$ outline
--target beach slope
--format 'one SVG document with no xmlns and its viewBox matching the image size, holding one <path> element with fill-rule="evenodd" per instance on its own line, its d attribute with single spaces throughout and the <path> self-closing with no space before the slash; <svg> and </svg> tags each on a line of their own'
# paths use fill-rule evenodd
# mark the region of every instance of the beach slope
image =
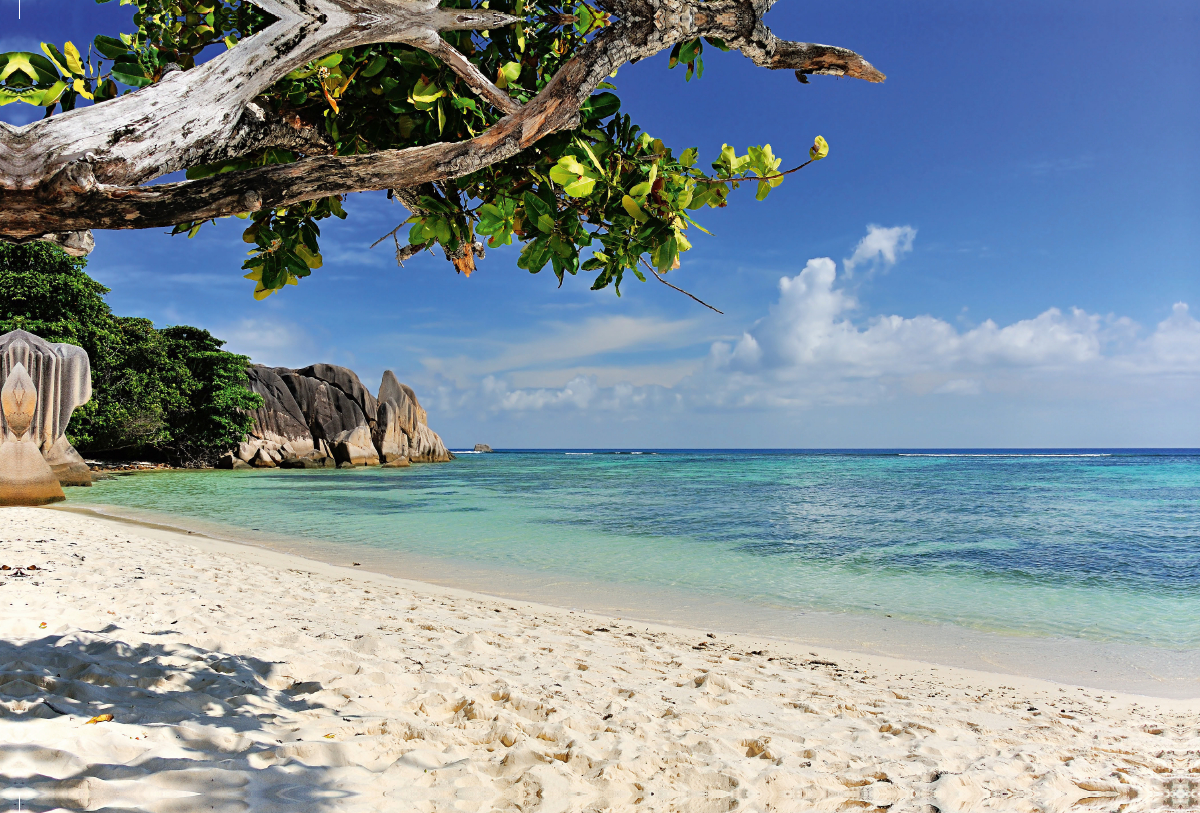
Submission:
<svg viewBox="0 0 1200 813">
<path fill-rule="evenodd" d="M 37 810 L 257 811 L 768 811 L 801 810 L 982 811 L 1151 810 L 1200 804 L 1200 702 L 1148 698 L 784 643 L 628 622 L 435 587 L 246 546 L 50 510 L 13 508 L 0 513 L 0 609 L 0 782 L 6 802 Z"/>
</svg>

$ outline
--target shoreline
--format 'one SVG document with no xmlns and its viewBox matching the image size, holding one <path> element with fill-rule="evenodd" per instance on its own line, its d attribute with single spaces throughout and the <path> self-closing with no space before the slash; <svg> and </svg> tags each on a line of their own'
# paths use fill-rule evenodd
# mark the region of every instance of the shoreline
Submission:
<svg viewBox="0 0 1200 813">
<path fill-rule="evenodd" d="M 672 588 L 646 588 L 633 585 L 591 582 L 554 575 L 542 578 L 491 567 L 440 560 L 349 544 L 341 546 L 321 540 L 266 534 L 182 516 L 111 506 L 81 506 L 68 503 L 50 509 L 271 552 L 332 566 L 351 561 L 361 562 L 352 572 L 396 577 L 415 589 L 421 585 L 462 591 L 480 598 L 520 601 L 533 605 L 677 629 L 746 636 L 826 649 L 840 654 L 882 657 L 998 675 L 1033 679 L 1068 685 L 1171 700 L 1200 700 L 1200 651 L 1036 635 L 1020 636 L 953 625 L 853 614 L 779 608 L 708 597 Z"/>
<path fill-rule="evenodd" d="M 1200 699 L 1174 701 L 769 639 L 620 619 L 408 580 L 248 545 L 55 509 L 9 508 L 0 515 L 0 614 L 0 769 L 7 797 L 37 809 L 204 809 L 324 813 L 379 810 L 696 811 L 881 808 L 903 811 L 991 809 L 1002 798 L 1023 809 L 1063 811 L 1097 803 L 1143 813 L 1188 801 L 1200 766 Z"/>
</svg>

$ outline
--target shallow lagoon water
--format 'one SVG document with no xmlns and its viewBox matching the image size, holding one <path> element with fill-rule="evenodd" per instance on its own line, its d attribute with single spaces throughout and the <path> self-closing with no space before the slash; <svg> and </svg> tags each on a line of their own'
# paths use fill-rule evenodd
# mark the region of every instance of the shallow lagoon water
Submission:
<svg viewBox="0 0 1200 813">
<path fill-rule="evenodd" d="M 148 517 L 168 515 L 321 544 L 372 551 L 377 561 L 415 556 L 448 568 L 489 568 L 512 577 L 611 585 L 787 611 L 849 613 L 1023 636 L 1047 636 L 1178 650 L 1200 649 L 1200 452 L 1188 450 L 908 451 L 839 452 L 669 451 L 634 453 L 547 451 L 461 455 L 454 463 L 398 469 L 148 472 L 69 491 L 71 505 L 133 509 Z"/>
</svg>

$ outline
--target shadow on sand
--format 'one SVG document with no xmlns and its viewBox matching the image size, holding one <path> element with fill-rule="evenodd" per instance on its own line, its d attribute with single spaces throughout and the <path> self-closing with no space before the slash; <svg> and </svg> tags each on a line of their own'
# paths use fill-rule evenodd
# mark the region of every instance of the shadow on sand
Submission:
<svg viewBox="0 0 1200 813">
<path fill-rule="evenodd" d="M 83 810 L 179 812 L 186 811 L 325 811 L 341 807 L 351 794 L 337 788 L 329 766 L 336 743 L 291 743 L 280 733 L 290 720 L 331 713 L 311 696 L 323 688 L 315 683 L 295 684 L 274 665 L 249 656 L 214 652 L 167 640 L 160 644 L 133 645 L 107 637 L 116 627 L 98 631 L 53 635 L 25 642 L 0 640 L 0 800 L 0 810 Z M 112 720 L 89 724 L 93 717 L 110 714 Z"/>
</svg>

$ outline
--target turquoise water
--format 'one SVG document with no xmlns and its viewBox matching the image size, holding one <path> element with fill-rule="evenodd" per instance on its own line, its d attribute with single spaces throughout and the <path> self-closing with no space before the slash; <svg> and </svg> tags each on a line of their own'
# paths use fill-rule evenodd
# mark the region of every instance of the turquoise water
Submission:
<svg viewBox="0 0 1200 813">
<path fill-rule="evenodd" d="M 641 453 L 517 452 L 461 455 L 455 463 L 392 469 L 145 473 L 70 491 L 71 504 L 122 506 L 331 543 L 353 543 L 389 555 L 414 555 L 459 564 L 653 589 L 660 588 L 775 608 L 859 613 L 957 625 L 1010 634 L 1059 636 L 1178 649 L 1200 649 L 1200 452 L 1195 451 L 1054 452 L 649 452 Z"/>
</svg>

